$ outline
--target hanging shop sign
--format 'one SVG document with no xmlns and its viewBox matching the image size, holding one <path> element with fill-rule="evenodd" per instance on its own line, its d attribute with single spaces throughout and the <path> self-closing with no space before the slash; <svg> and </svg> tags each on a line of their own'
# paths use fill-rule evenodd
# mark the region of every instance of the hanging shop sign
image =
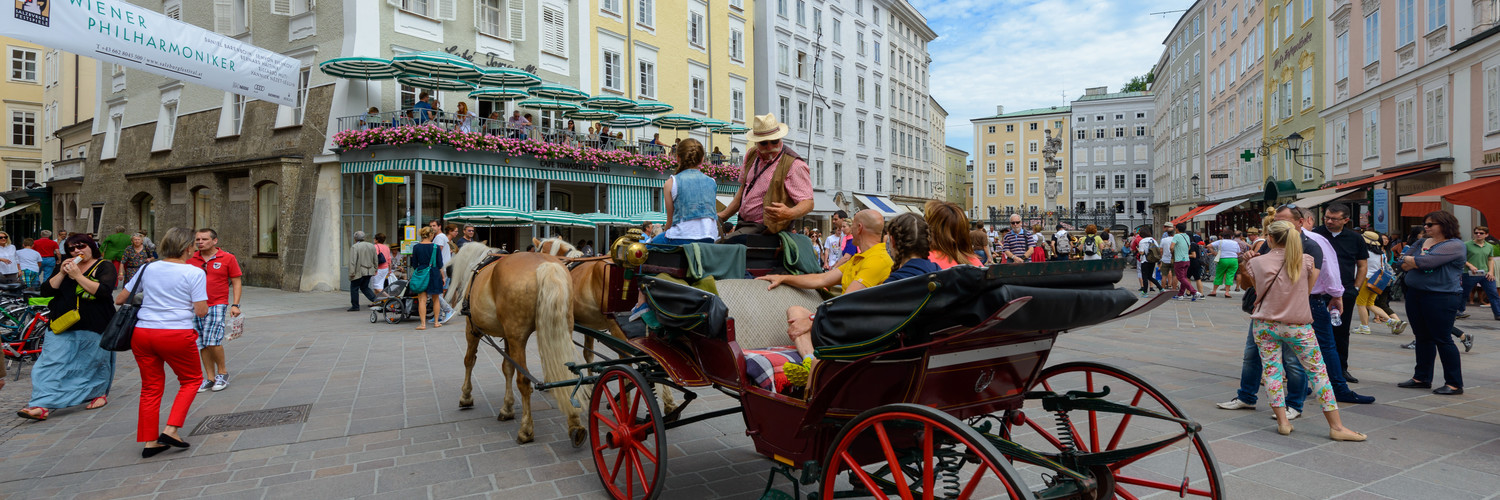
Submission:
<svg viewBox="0 0 1500 500">
<path fill-rule="evenodd" d="M 1390 229 L 1389 222 L 1389 191 L 1382 188 L 1372 189 L 1373 193 L 1373 226 L 1375 231 L 1383 234 L 1388 233 Z"/>
<path fill-rule="evenodd" d="M 0 15 L 0 34 L 45 46 L 95 58 L 99 60 L 287 106 L 294 106 L 300 62 L 296 60 L 187 23 L 171 19 L 158 12 L 120 0 L 53 0 L 49 1 L 15 1 L 12 15 Z"/>
<path fill-rule="evenodd" d="M 408 181 L 406 176 L 394 176 L 379 174 L 374 175 L 374 182 L 376 185 L 393 184 L 404 184 Z"/>
</svg>

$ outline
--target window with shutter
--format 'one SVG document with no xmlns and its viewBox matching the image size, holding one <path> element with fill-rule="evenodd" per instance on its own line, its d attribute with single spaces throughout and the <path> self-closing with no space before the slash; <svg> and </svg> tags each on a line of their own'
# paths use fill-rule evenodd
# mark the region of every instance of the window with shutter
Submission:
<svg viewBox="0 0 1500 500">
<path fill-rule="evenodd" d="M 271 13 L 277 15 L 290 16 L 292 13 L 292 0 L 270 0 L 270 9 Z"/>
<path fill-rule="evenodd" d="M 1485 100 L 1484 104 L 1486 119 L 1486 133 L 1500 130 L 1500 67 L 1491 67 L 1484 70 L 1485 92 Z"/>
<path fill-rule="evenodd" d="M 561 11 L 549 6 L 543 8 L 543 27 L 542 50 L 561 57 L 567 58 L 566 15 Z"/>
<path fill-rule="evenodd" d="M 214 0 L 213 8 L 214 20 L 214 32 L 222 34 L 236 34 L 231 32 L 233 25 L 232 0 Z"/>
<path fill-rule="evenodd" d="M 506 34 L 503 30 L 503 9 L 502 0 L 475 0 L 475 17 L 476 28 L 480 33 L 492 36 L 504 38 Z"/>
<path fill-rule="evenodd" d="M 525 8 L 523 0 L 506 0 L 508 3 L 508 17 L 509 27 L 508 38 L 513 41 L 525 41 Z"/>
</svg>

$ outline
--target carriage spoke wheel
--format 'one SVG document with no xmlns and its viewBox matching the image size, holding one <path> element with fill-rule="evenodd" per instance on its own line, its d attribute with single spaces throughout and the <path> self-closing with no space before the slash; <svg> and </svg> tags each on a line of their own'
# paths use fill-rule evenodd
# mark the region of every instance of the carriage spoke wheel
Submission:
<svg viewBox="0 0 1500 500">
<path fill-rule="evenodd" d="M 893 404 L 866 411 L 844 426 L 824 462 L 821 498 L 828 499 L 852 496 L 873 496 L 877 498 L 932 499 L 1008 498 L 1029 500 L 1034 498 L 1011 466 L 986 438 L 969 426 L 938 410 L 913 404 Z M 845 475 L 852 490 L 838 491 L 840 475 Z"/>
<path fill-rule="evenodd" d="M 650 499 L 660 496 L 666 473 L 666 448 L 662 412 L 650 385 L 638 371 L 627 366 L 614 366 L 602 373 L 592 391 L 588 426 L 593 458 L 601 481 L 612 497 L 618 499 Z"/>
<path fill-rule="evenodd" d="M 1176 497 L 1221 499 L 1225 497 L 1225 486 L 1209 447 L 1200 435 L 1191 436 L 1110 464 L 1088 468 L 1096 477 L 1108 472 L 1113 478 L 1100 477 L 1100 485 L 1112 485 L 1112 495 L 1102 487 L 1099 498 L 1117 498 L 1130 500 L 1166 492 Z M 1070 412 L 1069 432 L 1064 432 L 1053 414 L 1043 411 L 1038 401 L 1028 401 L 1028 410 L 1018 426 L 1006 423 L 1004 436 L 1020 445 L 1043 452 L 1058 452 L 1070 447 L 1086 453 L 1126 448 L 1164 440 L 1183 433 L 1183 426 L 1172 422 L 1115 413 L 1077 410 Z M 1107 386 L 1111 392 L 1105 399 L 1183 418 L 1187 416 L 1160 391 L 1136 375 L 1117 367 L 1091 362 L 1069 362 L 1045 368 L 1032 390 L 1046 390 L 1061 394 L 1071 390 L 1100 391 Z M 1022 477 L 1030 477 L 1024 468 Z"/>
</svg>

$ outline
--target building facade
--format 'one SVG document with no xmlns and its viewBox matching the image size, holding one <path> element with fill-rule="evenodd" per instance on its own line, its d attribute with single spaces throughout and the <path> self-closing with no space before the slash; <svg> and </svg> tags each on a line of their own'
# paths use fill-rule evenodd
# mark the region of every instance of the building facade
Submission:
<svg viewBox="0 0 1500 500">
<path fill-rule="evenodd" d="M 42 169 L 37 180 L 50 188 L 51 218 L 42 226 L 49 229 L 75 231 L 84 229 L 77 222 L 87 211 L 80 211 L 77 198 L 83 175 L 83 159 L 87 156 L 89 133 L 78 134 L 77 125 L 92 121 L 95 108 L 97 60 L 54 49 L 46 49 L 44 60 L 45 83 L 43 93 Z"/>
<path fill-rule="evenodd" d="M 903 179 L 903 189 L 912 184 L 906 178 L 916 176 L 912 161 L 897 147 L 903 132 L 895 129 L 897 116 L 908 106 L 895 103 L 893 82 L 904 82 L 900 96 L 920 96 L 925 104 L 928 61 L 924 47 L 936 36 L 904 0 L 860 0 L 836 2 L 825 0 L 761 0 L 756 6 L 754 44 L 756 65 L 764 69 L 756 73 L 754 89 L 759 114 L 773 113 L 791 129 L 785 141 L 808 160 L 815 192 L 814 216 L 828 216 L 835 210 L 857 210 L 866 206 L 863 196 L 884 197 L 895 193 L 895 179 Z M 903 57 L 900 76 L 890 54 L 898 47 Z M 901 123 L 905 126 L 916 121 L 908 112 Z"/>
<path fill-rule="evenodd" d="M 1085 95 L 1071 103 L 1072 119 L 1072 166 L 1071 200 L 1074 211 L 1114 212 L 1119 223 L 1130 229 L 1150 222 L 1149 205 L 1152 199 L 1152 140 L 1150 132 L 1155 103 L 1151 92 L 1127 92 L 1110 94 L 1105 87 L 1087 88 Z"/>
<path fill-rule="evenodd" d="M 591 61 L 592 67 L 584 87 L 591 95 L 611 95 L 662 102 L 674 106 L 674 113 L 746 125 L 755 107 L 754 15 L 757 1 L 704 2 L 696 0 L 601 0 L 592 8 L 584 37 L 592 47 L 579 57 Z M 663 143 L 672 144 L 677 138 L 697 138 L 711 152 L 717 147 L 724 155 L 738 157 L 745 149 L 745 137 L 713 134 L 704 128 L 691 131 L 662 131 L 649 125 L 634 132 L 637 137 L 650 138 L 659 133 Z"/>
<path fill-rule="evenodd" d="M 1334 3 L 1322 24 L 1332 62 L 1323 74 L 1330 103 L 1320 116 L 1331 137 L 1318 151 L 1327 155 L 1339 199 L 1355 207 L 1357 222 L 1365 221 L 1376 230 L 1402 236 L 1419 227 L 1426 212 L 1441 209 L 1452 211 L 1465 228 L 1482 221 L 1479 211 L 1442 201 L 1411 202 L 1409 197 L 1422 191 L 1462 183 L 1500 169 L 1500 71 L 1500 37 L 1496 36 L 1500 13 L 1493 2 L 1424 2 L 1367 0 Z"/>
<path fill-rule="evenodd" d="M 951 190 L 946 179 L 950 169 L 947 164 L 945 123 L 948 113 L 937 101 L 928 96 L 928 122 L 930 126 L 924 153 L 929 165 L 929 172 L 927 177 L 924 181 L 928 198 L 939 200 L 949 200 Z"/>
<path fill-rule="evenodd" d="M 1260 3 L 1235 3 L 1209 7 L 1207 49 L 1208 54 L 1207 113 L 1208 132 L 1207 136 L 1206 175 L 1200 180 L 1207 202 L 1245 204 L 1253 197 L 1259 200 L 1264 184 L 1263 158 L 1254 152 L 1261 146 L 1264 127 L 1262 119 L 1264 107 L 1264 14 L 1267 7 Z"/>
<path fill-rule="evenodd" d="M 1158 222 L 1165 222 L 1185 214 L 1204 199 L 1201 189 L 1190 181 L 1196 175 L 1202 178 L 1204 145 L 1204 26 L 1206 1 L 1198 0 L 1186 11 L 1163 42 L 1166 48 L 1153 70 L 1156 76 L 1152 88 L 1155 111 L 1151 132 L 1153 140 L 1153 218 Z"/>
<path fill-rule="evenodd" d="M 932 178 L 935 150 L 931 142 L 934 132 L 941 134 L 931 123 L 931 105 L 928 90 L 928 71 L 931 61 L 926 45 L 938 36 L 928 25 L 924 17 L 906 0 L 895 0 L 888 3 L 888 13 L 885 18 L 888 44 L 887 75 L 890 101 L 889 126 L 891 173 L 896 194 L 914 198 L 929 198 L 933 197 Z"/>
<path fill-rule="evenodd" d="M 1265 92 L 1267 97 L 1263 111 L 1264 141 L 1273 145 L 1264 164 L 1268 195 L 1274 188 L 1277 202 L 1292 199 L 1300 192 L 1314 190 L 1327 180 L 1328 165 L 1324 156 L 1315 153 L 1324 149 L 1323 143 L 1325 127 L 1318 113 L 1323 109 L 1325 68 L 1324 34 L 1326 30 L 1323 13 L 1324 2 L 1293 2 L 1267 2 L 1265 18 L 1266 33 Z M 1295 157 L 1280 141 L 1296 133 L 1302 138 L 1302 145 Z"/>
<path fill-rule="evenodd" d="M 0 95 L 4 96 L 3 109 L 7 135 L 5 142 L 0 143 L 0 163 L 4 169 L 4 209 L 0 211 L 1 227 L 15 236 L 15 243 L 19 243 L 20 235 L 33 235 L 41 226 L 44 220 L 50 221 L 50 203 L 36 196 L 37 187 L 42 178 L 44 149 L 43 145 L 50 125 L 45 118 L 49 109 L 44 102 L 44 86 L 47 76 L 44 61 L 45 47 L 6 37 L 0 37 L 4 45 L 8 76 L 0 84 Z"/>
<path fill-rule="evenodd" d="M 945 196 L 942 200 L 958 204 L 968 213 L 972 208 L 973 204 L 968 180 L 971 173 L 968 168 L 968 153 L 955 147 L 944 145 L 943 150 L 944 167 L 943 178 Z"/>
<path fill-rule="evenodd" d="M 1069 185 L 1072 178 L 1071 143 L 1073 137 L 1072 114 L 1068 106 L 1058 106 L 1005 113 L 1002 105 L 997 107 L 997 115 L 970 120 L 974 125 L 975 190 L 974 211 L 980 219 L 995 219 L 1007 213 L 1040 213 L 1049 210 L 1061 210 L 1071 206 Z M 1056 158 L 1062 162 L 1063 167 L 1057 174 L 1062 186 L 1054 207 L 1046 207 L 1043 151 L 1048 131 L 1063 141 Z"/>
</svg>

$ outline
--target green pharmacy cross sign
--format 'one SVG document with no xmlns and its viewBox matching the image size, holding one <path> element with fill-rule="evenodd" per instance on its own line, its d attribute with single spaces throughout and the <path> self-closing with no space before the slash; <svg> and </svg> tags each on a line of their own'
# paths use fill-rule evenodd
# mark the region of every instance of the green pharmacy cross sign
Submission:
<svg viewBox="0 0 1500 500">
<path fill-rule="evenodd" d="M 1247 149 L 1239 156 L 1246 162 L 1250 162 L 1257 155 L 1251 150 Z"/>
</svg>

